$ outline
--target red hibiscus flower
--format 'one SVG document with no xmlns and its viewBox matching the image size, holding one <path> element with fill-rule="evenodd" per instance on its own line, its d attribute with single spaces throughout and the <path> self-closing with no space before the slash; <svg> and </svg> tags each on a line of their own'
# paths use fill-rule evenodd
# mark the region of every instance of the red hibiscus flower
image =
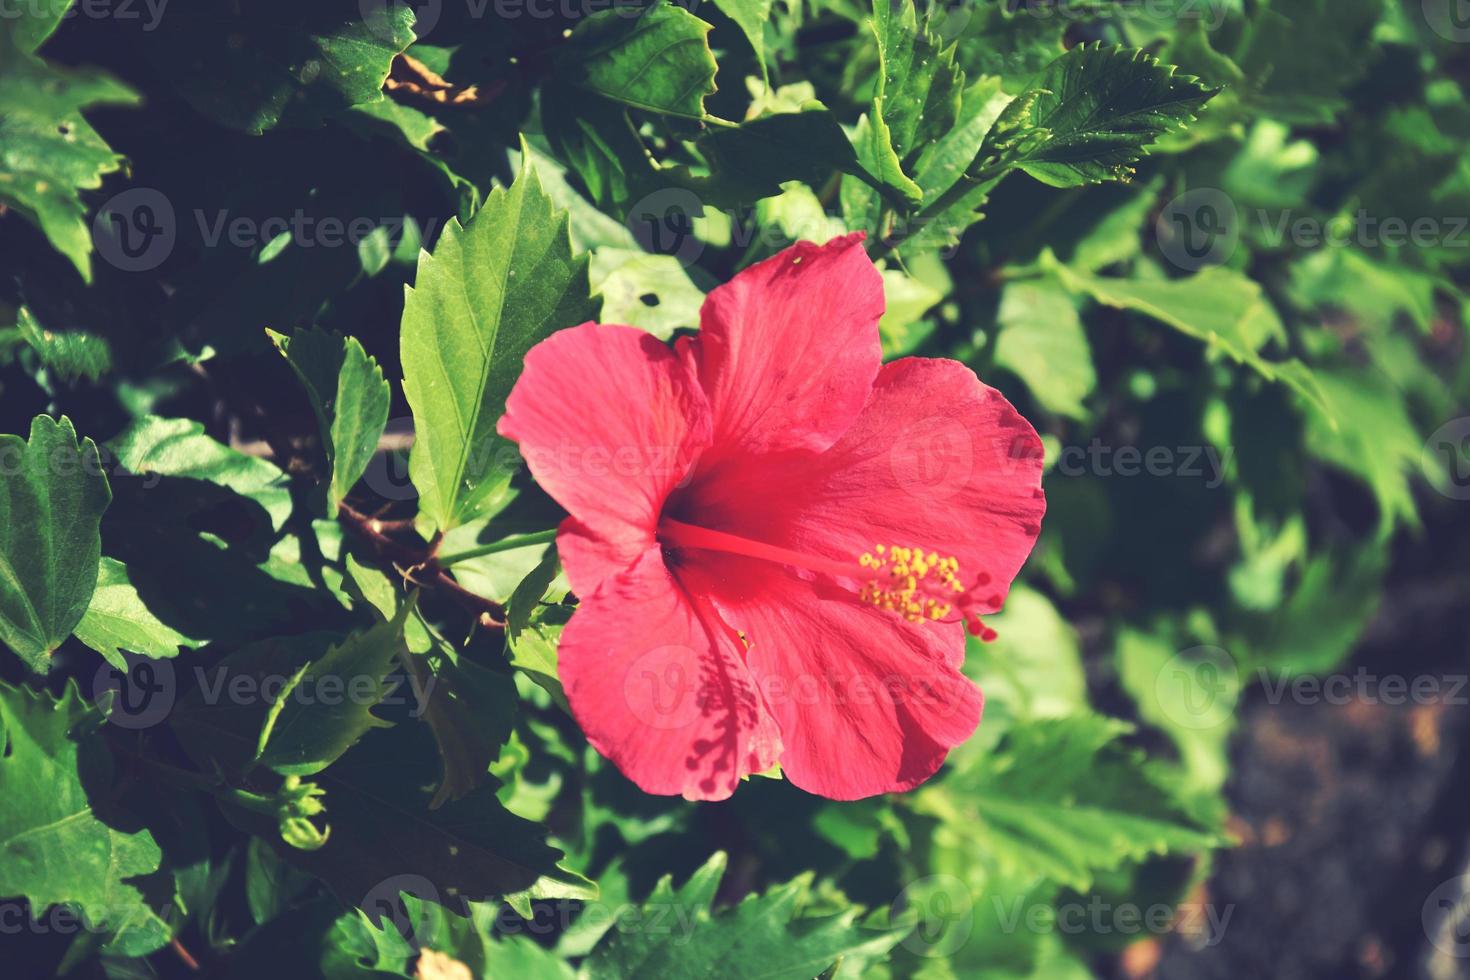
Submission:
<svg viewBox="0 0 1470 980">
<path fill-rule="evenodd" d="M 829 798 L 852 799 L 916 787 L 979 725 L 983 697 L 961 673 L 965 628 L 993 637 L 979 617 L 997 610 L 1035 542 L 1044 510 L 1041 445 L 1035 431 L 1003 397 L 954 360 L 909 358 L 882 365 L 877 324 L 885 305 L 881 278 L 853 234 L 822 246 L 803 242 L 745 271 L 707 297 L 699 334 L 670 347 L 636 328 L 588 323 L 558 332 L 531 350 L 498 431 L 518 443 L 537 482 L 569 512 L 556 541 L 579 605 L 560 639 L 559 670 L 572 710 L 593 746 L 647 792 L 705 799 L 727 798 L 742 777 L 779 765 L 794 785 Z"/>
</svg>

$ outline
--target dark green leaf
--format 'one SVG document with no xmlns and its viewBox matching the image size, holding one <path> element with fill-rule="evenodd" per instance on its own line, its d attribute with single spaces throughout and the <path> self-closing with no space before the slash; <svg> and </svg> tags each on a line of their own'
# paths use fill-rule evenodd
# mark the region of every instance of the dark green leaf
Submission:
<svg viewBox="0 0 1470 980">
<path fill-rule="evenodd" d="M 0 685 L 0 811 L 0 894 L 25 896 L 37 912 L 58 904 L 76 905 L 89 927 L 108 933 L 115 951 L 140 957 L 168 943 L 171 931 L 151 910 L 135 879 L 157 872 L 163 855 L 148 830 L 122 830 L 115 815 L 100 813 L 98 800 L 106 799 L 112 780 L 111 759 L 97 734 L 79 731 L 97 717 L 70 685 L 60 699 Z"/>
<path fill-rule="evenodd" d="M 271 337 L 280 351 L 285 355 L 307 390 L 316 415 L 330 475 L 326 513 L 335 514 L 338 505 L 369 466 L 387 422 L 391 395 L 390 387 L 375 359 L 368 356 L 357 339 L 314 329 L 289 337 L 271 332 Z"/>
<path fill-rule="evenodd" d="M 409 464 L 424 520 L 435 528 L 448 530 L 464 522 L 506 486 L 520 459 L 513 446 L 494 432 L 528 349 L 554 331 L 594 318 L 585 258 L 573 258 L 565 213 L 555 211 L 534 173 L 525 169 L 510 190 L 494 190 L 479 213 L 463 228 L 451 218 L 434 250 L 421 256 L 416 284 L 406 292 L 401 337 L 405 393 L 414 412 L 416 439 Z"/>
<path fill-rule="evenodd" d="M 100 522 L 112 496 L 95 444 L 89 438 L 78 442 L 71 420 L 39 415 L 32 421 L 29 442 L 15 435 L 0 435 L 0 563 L 0 637 L 34 672 L 48 672 L 51 653 L 74 631 L 87 609 L 96 586 L 101 553 Z"/>
</svg>

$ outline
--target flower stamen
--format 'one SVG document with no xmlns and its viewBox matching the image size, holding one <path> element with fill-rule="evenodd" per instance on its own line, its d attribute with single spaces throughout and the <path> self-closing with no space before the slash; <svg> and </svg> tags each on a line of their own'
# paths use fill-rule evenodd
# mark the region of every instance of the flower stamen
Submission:
<svg viewBox="0 0 1470 980">
<path fill-rule="evenodd" d="M 879 545 L 874 550 L 859 557 L 859 565 L 873 574 L 858 594 L 862 601 L 899 614 L 911 622 L 952 622 L 951 615 L 958 609 L 970 632 L 988 642 L 997 636 L 970 608 L 974 605 L 962 580 L 958 559 L 915 547 Z M 977 585 L 985 585 L 990 578 L 982 573 Z"/>
</svg>

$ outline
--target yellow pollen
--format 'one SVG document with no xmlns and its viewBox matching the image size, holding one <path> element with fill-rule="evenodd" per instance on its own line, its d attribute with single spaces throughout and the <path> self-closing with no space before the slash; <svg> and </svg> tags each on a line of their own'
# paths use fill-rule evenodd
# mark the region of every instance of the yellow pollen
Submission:
<svg viewBox="0 0 1470 980">
<path fill-rule="evenodd" d="M 886 573 L 886 578 L 874 577 L 863 586 L 859 598 L 880 608 L 896 612 L 911 622 L 936 621 L 946 619 L 954 609 L 943 597 L 965 592 L 965 588 L 959 578 L 959 564 L 957 559 L 921 549 L 880 545 L 859 557 L 859 565 L 876 573 Z"/>
</svg>

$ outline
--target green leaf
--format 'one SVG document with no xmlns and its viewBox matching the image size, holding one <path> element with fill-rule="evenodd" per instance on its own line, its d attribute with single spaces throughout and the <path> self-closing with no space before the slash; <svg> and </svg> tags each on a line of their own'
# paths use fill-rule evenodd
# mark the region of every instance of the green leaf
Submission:
<svg viewBox="0 0 1470 980">
<path fill-rule="evenodd" d="M 414 41 L 414 14 L 406 4 L 391 3 L 339 9 L 272 0 L 242 8 L 226 0 L 202 0 L 159 17 L 156 29 L 141 32 L 142 48 L 190 106 L 224 126 L 257 135 L 279 125 L 314 127 L 354 106 L 383 100 L 382 88 L 394 59 Z"/>
<path fill-rule="evenodd" d="M 316 415 L 330 476 L 327 492 L 327 514 L 334 514 L 343 499 L 367 469 L 387 422 L 392 390 L 375 359 L 366 354 L 359 340 L 312 328 L 289 337 L 270 331 L 271 339 L 286 358 L 306 388 Z"/>
<path fill-rule="evenodd" d="M 1345 549 L 1315 556 L 1307 563 L 1294 590 L 1279 612 L 1268 620 L 1254 644 L 1255 659 L 1279 678 L 1324 673 L 1337 668 L 1346 658 L 1376 612 L 1382 595 L 1388 555 L 1381 543 L 1371 542 L 1352 550 Z"/>
<path fill-rule="evenodd" d="M 597 888 L 581 876 L 557 866 L 562 853 L 545 842 L 545 829 L 511 814 L 497 800 L 493 778 L 464 798 L 431 810 L 437 751 L 427 725 L 408 722 L 368 733 L 354 749 L 315 779 L 324 795 L 331 832 L 325 846 L 312 852 L 290 850 L 286 858 L 323 881 L 345 904 L 360 905 L 381 883 L 409 869 L 430 885 L 439 901 L 457 908 L 460 900 L 477 901 L 505 899 L 521 905 L 535 899 L 595 899 Z"/>
<path fill-rule="evenodd" d="M 639 327 L 666 341 L 676 329 L 697 327 L 705 294 L 694 285 L 683 265 L 675 256 L 651 254 L 638 250 L 602 246 L 593 253 L 590 266 L 590 279 L 595 295 L 601 300 L 603 321 Z"/>
<path fill-rule="evenodd" d="M 1009 283 L 1004 289 L 997 317 L 1000 327 L 994 350 L 994 363 L 1013 372 L 1025 382 L 1038 402 L 1051 412 L 1085 420 L 1089 415 L 1082 401 L 1096 385 L 1091 349 L 1074 305 L 1057 283 L 1022 282 Z"/>
<path fill-rule="evenodd" d="M 960 109 L 965 74 L 956 66 L 953 46 L 944 47 L 940 40 L 919 24 L 913 0 L 877 0 L 869 26 L 875 38 L 879 67 L 866 135 L 870 142 L 868 157 L 876 166 L 874 173 L 884 186 L 898 193 L 912 207 L 924 202 L 924 191 L 909 175 L 913 158 L 950 131 Z"/>
<path fill-rule="evenodd" d="M 716 63 L 707 41 L 710 25 L 678 6 L 660 0 L 634 17 L 628 16 L 628 8 L 604 10 L 580 20 L 558 58 L 559 71 L 570 84 L 632 108 L 697 120 L 705 117 L 704 99 L 715 92 Z"/>
<path fill-rule="evenodd" d="M 1315 374 L 1298 360 L 1271 361 L 1257 353 L 1267 340 L 1281 335 L 1281 324 L 1259 284 L 1236 271 L 1220 266 L 1208 267 L 1190 277 L 1178 279 L 1124 279 L 1086 275 L 1068 268 L 1046 255 L 1041 264 L 1054 273 L 1069 290 L 1084 293 L 1105 306 L 1142 313 L 1200 341 L 1271 380 L 1286 384 L 1330 421 L 1333 410 Z"/>
<path fill-rule="evenodd" d="M 397 618 L 348 637 L 297 673 L 280 695 L 280 711 L 274 711 L 260 741 L 259 762 L 284 776 L 312 776 L 322 771 L 343 755 L 369 730 L 388 724 L 371 711 L 393 688 L 385 681 L 404 645 L 402 624 L 412 608 L 406 603 Z"/>
<path fill-rule="evenodd" d="M 715 0 L 715 5 L 739 27 L 751 45 L 762 71 L 766 71 L 766 56 L 764 38 L 765 25 L 770 21 L 773 0 Z"/>
<path fill-rule="evenodd" d="M 37 912 L 61 904 L 79 907 L 87 927 L 112 934 L 112 948 L 126 955 L 142 956 L 168 943 L 171 933 L 152 911 L 135 881 L 158 870 L 163 856 L 149 830 L 123 831 L 115 814 L 99 812 L 100 801 L 109 799 L 113 777 L 111 758 L 97 734 L 77 731 L 96 716 L 70 684 L 60 700 L 0 684 L 0 811 L 0 894 L 24 896 Z"/>
<path fill-rule="evenodd" d="M 982 725 L 982 751 L 991 752 L 994 741 L 1014 719 L 1030 720 L 1063 717 L 1086 710 L 1088 704 L 1086 678 L 1077 633 L 1045 595 L 1022 584 L 1012 588 L 1002 612 L 986 618 L 987 624 L 996 630 L 998 638 L 988 643 L 972 638 L 967 644 L 965 672 L 986 692 L 986 725 L 999 731 L 986 732 Z"/>
<path fill-rule="evenodd" d="M 184 648 L 195 645 L 195 641 L 163 622 L 148 608 L 130 579 L 127 565 L 103 556 L 91 602 L 75 630 L 77 639 L 99 653 L 111 664 L 121 670 L 126 670 L 125 652 L 143 655 L 152 658 L 173 658 Z"/>
<path fill-rule="evenodd" d="M 435 528 L 447 530 L 463 523 L 505 488 L 520 459 L 513 446 L 494 431 L 528 348 L 555 331 L 595 318 L 596 304 L 591 301 L 586 258 L 573 258 L 565 213 L 555 211 L 534 173 L 525 169 L 509 190 L 495 189 L 478 214 L 463 228 L 451 218 L 432 254 L 421 254 L 415 286 L 406 290 L 401 336 L 404 389 L 415 419 L 416 439 L 410 459 L 410 476 L 420 494 L 421 517 Z"/>
<path fill-rule="evenodd" d="M 673 889 L 671 876 L 664 876 L 631 921 L 668 923 L 661 928 L 631 928 L 611 931 L 582 965 L 587 980 L 618 980 L 629 977 L 725 977 L 734 980 L 806 980 L 825 973 L 845 957 L 880 954 L 894 947 L 909 928 L 875 929 L 857 921 L 859 909 L 850 906 L 835 914 L 808 915 L 808 906 L 815 904 L 809 874 L 744 899 L 737 906 L 714 913 L 710 910 L 727 862 L 723 852 L 717 852 L 678 889 Z"/>
<path fill-rule="evenodd" d="M 35 0 L 23 6 L 8 11 L 0 26 L 10 42 L 20 53 L 33 53 L 47 40 L 60 24 L 73 0 Z M 6 44 L 7 40 L 0 40 L 0 49 Z"/>
<path fill-rule="evenodd" d="M 1236 723 L 1233 710 L 1240 694 L 1241 679 L 1234 663 L 1224 651 L 1210 650 L 1195 658 L 1184 658 L 1173 646 L 1158 636 L 1134 630 L 1124 630 L 1119 634 L 1115 653 L 1119 681 L 1134 700 L 1140 717 L 1169 736 L 1176 747 L 1190 787 L 1205 792 L 1217 792 L 1229 775 L 1227 745 Z"/>
<path fill-rule="evenodd" d="M 96 447 L 90 438 L 78 442 L 72 421 L 41 415 L 33 418 L 28 442 L 10 434 L 0 435 L 0 568 L 0 639 L 37 673 L 49 671 L 51 653 L 72 633 L 86 612 L 96 586 L 101 553 L 100 522 L 112 496 Z"/>
<path fill-rule="evenodd" d="M 818 187 L 837 172 L 862 173 L 853 147 L 834 115 L 819 103 L 813 103 L 799 112 L 778 113 L 759 117 L 732 127 L 714 127 L 695 144 L 705 158 L 711 173 L 706 177 L 687 177 L 684 182 L 708 204 L 718 207 L 736 207 L 779 194 L 784 183 L 798 180 Z"/>
<path fill-rule="evenodd" d="M 1061 885 L 1084 891 L 1091 887 L 1097 874 L 1155 855 L 1202 852 L 1220 844 L 1218 835 L 1193 823 L 1161 785 L 1139 751 L 1123 748 L 1117 740 L 1131 729 L 1127 724 L 1085 712 L 1015 725 L 995 751 L 974 757 L 970 765 L 944 782 L 921 790 L 915 804 L 923 811 L 945 820 L 972 848 L 1007 874 L 1042 875 Z"/>
<path fill-rule="evenodd" d="M 1385 540 L 1399 523 L 1416 528 L 1420 523 L 1411 488 L 1412 479 L 1423 472 L 1424 440 L 1407 411 L 1404 396 L 1381 372 L 1368 369 L 1334 368 L 1315 371 L 1315 382 L 1323 393 L 1326 408 L 1308 413 L 1304 445 L 1309 454 L 1359 478 L 1370 487 L 1379 507 L 1378 538 Z"/>
<path fill-rule="evenodd" d="M 83 118 L 82 110 L 103 104 L 128 105 L 139 101 L 133 90 L 96 71 L 61 69 L 25 53 L 7 50 L 9 40 L 0 35 L 0 204 L 8 205 L 35 223 L 55 248 L 70 260 L 85 281 L 91 280 L 92 237 L 79 191 L 100 188 L 103 175 L 118 169 L 122 160 Z"/>
<path fill-rule="evenodd" d="M 1020 142 L 1008 150 L 992 144 L 992 149 L 1011 165 L 1054 187 L 1067 187 L 1132 177 L 1132 167 L 1158 138 L 1193 119 L 1203 104 L 1217 93 L 1192 76 L 1180 75 L 1143 51 L 1095 44 L 1079 45 L 1057 59 L 1033 82 L 1031 88 L 1008 106 L 992 133 L 1020 136 Z"/>
<path fill-rule="evenodd" d="M 203 424 L 190 419 L 146 416 L 106 443 L 121 465 L 138 476 L 177 478 L 171 486 L 180 494 L 178 517 L 183 517 L 218 503 L 221 495 L 203 484 L 226 489 L 257 503 L 269 517 L 272 528 L 279 529 L 292 510 L 290 491 L 285 475 L 274 464 L 227 447 L 205 434 Z M 163 485 L 150 492 L 165 493 Z"/>
<path fill-rule="evenodd" d="M 22 306 L 17 313 L 17 326 L 22 336 L 39 355 L 43 364 L 64 381 L 84 377 L 95 380 L 112 368 L 112 350 L 106 338 L 95 333 L 77 330 L 53 331 L 42 327 L 28 308 Z"/>
<path fill-rule="evenodd" d="M 554 603 L 549 605 L 542 604 L 560 570 L 557 553 L 554 547 L 548 549 L 544 558 L 524 579 L 511 595 L 506 605 L 506 641 L 511 663 L 549 693 L 564 710 L 570 711 L 559 677 L 557 662 L 557 646 L 562 628 L 569 618 L 568 610 Z"/>
<path fill-rule="evenodd" d="M 421 715 L 433 733 L 441 762 L 442 778 L 430 806 L 436 809 L 448 800 L 458 800 L 483 783 L 504 742 L 510 737 L 514 716 L 515 689 L 509 679 L 459 654 L 437 634 L 431 632 L 417 612 L 406 623 L 407 646 L 412 655 L 404 661 Z M 346 563 L 353 583 L 384 620 L 394 617 L 403 601 L 386 575 L 362 565 L 349 555 Z"/>
</svg>

